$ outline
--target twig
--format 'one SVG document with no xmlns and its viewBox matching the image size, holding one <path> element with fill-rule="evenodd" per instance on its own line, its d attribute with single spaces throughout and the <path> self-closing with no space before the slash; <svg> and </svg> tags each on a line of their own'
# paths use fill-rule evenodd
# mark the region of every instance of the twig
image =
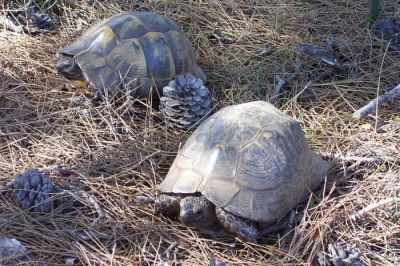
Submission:
<svg viewBox="0 0 400 266">
<path fill-rule="evenodd" d="M 353 118 L 361 119 L 365 117 L 369 114 L 376 111 L 378 106 L 384 103 L 389 102 L 393 102 L 394 98 L 400 96 L 400 84 L 391 90 L 380 96 L 376 99 L 371 101 L 366 105 L 353 113 Z"/>
<path fill-rule="evenodd" d="M 168 259 L 166 260 L 170 260 L 171 252 L 173 252 L 179 244 L 177 241 L 173 242 L 162 254 L 163 255 Z"/>
<path fill-rule="evenodd" d="M 93 208 L 97 212 L 98 216 L 92 223 L 91 226 L 96 226 L 100 220 L 104 218 L 107 219 L 111 219 L 111 217 L 100 205 L 97 201 L 96 197 L 92 195 L 90 195 L 84 191 L 80 189 L 78 189 L 70 184 L 68 184 L 68 190 L 63 190 L 63 192 L 70 195 L 75 199 L 84 204 Z M 76 189 L 73 191 L 69 191 L 73 189 Z"/>
<path fill-rule="evenodd" d="M 359 211 L 349 216 L 350 219 L 355 221 L 358 217 L 359 218 L 368 212 L 376 208 L 381 206 L 395 201 L 397 199 L 395 198 L 388 198 L 373 204 L 371 204 Z"/>
<path fill-rule="evenodd" d="M 301 64 L 298 64 L 296 67 L 294 72 L 289 75 L 288 76 L 286 79 L 283 78 L 279 75 L 275 75 L 275 79 L 278 81 L 275 85 L 271 96 L 269 101 L 272 103 L 273 102 L 274 102 L 276 97 L 277 97 L 281 90 L 286 84 L 291 83 L 295 80 L 295 79 L 300 73 Z"/>
<path fill-rule="evenodd" d="M 349 162 L 355 161 L 359 163 L 375 163 L 373 164 L 381 163 L 387 161 L 391 162 L 397 160 L 394 158 L 390 158 L 385 156 L 385 158 L 379 157 L 378 156 L 372 157 L 368 157 L 353 155 L 329 154 L 331 153 L 321 153 L 321 156 L 325 158 L 336 159 Z"/>
</svg>

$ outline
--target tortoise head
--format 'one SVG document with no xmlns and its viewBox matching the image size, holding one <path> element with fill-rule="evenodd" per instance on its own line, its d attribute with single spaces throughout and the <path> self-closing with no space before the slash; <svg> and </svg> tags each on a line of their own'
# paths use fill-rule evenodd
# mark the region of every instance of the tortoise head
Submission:
<svg viewBox="0 0 400 266">
<path fill-rule="evenodd" d="M 184 224 L 188 226 L 195 227 L 206 227 L 212 225 L 216 220 L 215 206 L 204 196 L 188 196 L 181 199 L 180 204 L 180 209 L 179 218 L 182 222 Z"/>
<path fill-rule="evenodd" d="M 71 55 L 58 52 L 56 55 L 56 61 L 57 59 L 56 67 L 57 71 L 61 74 L 66 78 L 70 80 L 84 80 L 83 76 L 82 71 L 73 56 Z"/>
</svg>

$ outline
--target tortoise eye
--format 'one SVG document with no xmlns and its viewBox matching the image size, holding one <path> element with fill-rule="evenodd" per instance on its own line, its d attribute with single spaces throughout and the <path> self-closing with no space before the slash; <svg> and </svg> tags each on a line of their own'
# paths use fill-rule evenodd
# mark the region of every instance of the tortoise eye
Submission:
<svg viewBox="0 0 400 266">
<path fill-rule="evenodd" d="M 198 209 L 194 211 L 194 214 L 197 215 L 201 215 L 203 213 L 202 209 Z"/>
</svg>

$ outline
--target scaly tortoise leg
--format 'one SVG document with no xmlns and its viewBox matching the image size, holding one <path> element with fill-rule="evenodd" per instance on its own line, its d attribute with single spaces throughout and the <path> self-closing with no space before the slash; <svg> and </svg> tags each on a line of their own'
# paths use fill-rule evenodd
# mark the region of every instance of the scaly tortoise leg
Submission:
<svg viewBox="0 0 400 266">
<path fill-rule="evenodd" d="M 216 212 L 217 218 L 220 223 L 227 231 L 236 235 L 240 238 L 250 242 L 253 243 L 257 243 L 258 230 L 252 225 L 247 223 L 242 219 L 225 211 L 221 208 L 216 208 Z"/>
<path fill-rule="evenodd" d="M 155 215 L 157 215 L 161 214 L 170 217 L 176 217 L 179 215 L 180 207 L 180 203 L 181 197 L 179 196 L 172 196 L 163 194 L 158 197 L 158 198 L 155 203 Z"/>
</svg>

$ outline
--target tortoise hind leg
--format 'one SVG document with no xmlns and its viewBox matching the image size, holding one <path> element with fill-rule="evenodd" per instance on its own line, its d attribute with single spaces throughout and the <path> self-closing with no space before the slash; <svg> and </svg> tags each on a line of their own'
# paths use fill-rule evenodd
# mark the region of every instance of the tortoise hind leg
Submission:
<svg viewBox="0 0 400 266">
<path fill-rule="evenodd" d="M 201 79 L 203 82 L 204 84 L 207 80 L 207 78 L 200 66 L 196 64 L 194 64 L 192 71 L 190 73 L 194 76 Z"/>
<path fill-rule="evenodd" d="M 294 227 L 296 220 L 296 213 L 294 209 L 291 212 L 280 221 L 274 224 L 272 224 L 266 227 L 260 231 L 260 236 L 267 234 L 271 234 L 276 232 L 278 231 L 282 231 L 283 235 L 285 235 L 291 231 Z"/>
<path fill-rule="evenodd" d="M 253 243 L 257 243 L 258 230 L 253 226 L 252 225 L 247 223 L 242 219 L 225 211 L 221 208 L 216 208 L 216 211 L 217 219 L 226 230 L 236 235 L 240 238 L 250 242 Z"/>
</svg>

